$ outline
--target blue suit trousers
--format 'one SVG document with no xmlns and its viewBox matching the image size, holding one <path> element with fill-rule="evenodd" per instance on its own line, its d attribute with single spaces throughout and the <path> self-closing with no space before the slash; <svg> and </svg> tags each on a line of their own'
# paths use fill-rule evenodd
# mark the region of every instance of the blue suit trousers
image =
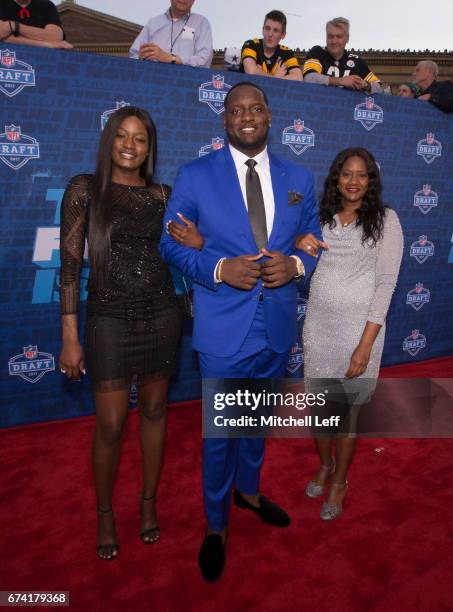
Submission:
<svg viewBox="0 0 453 612">
<path fill-rule="evenodd" d="M 223 531 L 227 524 L 233 486 L 242 493 L 253 495 L 259 492 L 260 471 L 264 456 L 264 438 L 251 438 L 233 439 L 204 439 L 202 464 L 204 504 L 209 528 L 214 531 Z M 263 302 L 259 302 L 252 325 L 244 342 L 237 353 L 229 357 L 219 357 L 199 352 L 200 367 L 203 378 L 279 378 L 284 376 L 289 352 L 277 353 L 271 349 L 266 334 Z"/>
</svg>

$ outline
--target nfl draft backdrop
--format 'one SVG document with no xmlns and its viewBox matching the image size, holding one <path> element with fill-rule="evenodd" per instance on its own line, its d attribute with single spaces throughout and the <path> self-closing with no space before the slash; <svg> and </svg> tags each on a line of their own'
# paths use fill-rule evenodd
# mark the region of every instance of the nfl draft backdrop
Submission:
<svg viewBox="0 0 453 612">
<path fill-rule="evenodd" d="M 93 412 L 88 380 L 73 384 L 60 374 L 57 363 L 60 346 L 59 295 L 59 229 L 61 200 L 67 180 L 77 173 L 93 171 L 100 132 L 112 111 L 123 105 L 137 105 L 148 110 L 156 123 L 159 137 L 158 180 L 172 184 L 179 165 L 224 146 L 222 114 L 224 98 L 229 88 L 245 75 L 165 65 L 88 54 L 0 45 L 0 79 L 1 277 L 1 355 L 2 401 L 0 427 L 78 416 Z M 339 150 L 356 144 L 371 149 L 379 163 L 385 189 L 385 200 L 398 211 L 404 229 L 405 245 L 400 280 L 389 315 L 384 364 L 410 362 L 453 353 L 452 323 L 453 281 L 453 192 L 452 153 L 453 119 L 427 103 L 378 95 L 371 97 L 355 92 L 278 80 L 257 80 L 267 90 L 273 114 L 270 142 L 271 150 L 311 169 L 316 177 L 318 193 L 331 161 Z M 192 399 L 202 396 L 196 358 L 190 348 L 190 324 L 185 328 L 181 346 L 180 368 L 171 387 L 170 402 Z M 303 350 L 300 337 L 293 349 L 288 366 L 289 376 L 303 376 Z M 301 333 L 306 306 L 306 287 L 301 286 L 298 308 Z M 87 266 L 82 273 L 82 299 L 86 299 Z M 181 287 L 181 279 L 175 276 L 176 287 Z"/>
</svg>

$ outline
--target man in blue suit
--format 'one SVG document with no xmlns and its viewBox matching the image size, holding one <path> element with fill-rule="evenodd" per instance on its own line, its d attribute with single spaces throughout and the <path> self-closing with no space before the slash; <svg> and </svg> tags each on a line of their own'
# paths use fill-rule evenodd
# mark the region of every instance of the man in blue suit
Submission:
<svg viewBox="0 0 453 612">
<path fill-rule="evenodd" d="M 265 92 L 253 83 L 243 81 L 232 87 L 225 101 L 225 128 L 230 144 L 220 150 L 183 166 L 178 173 L 164 223 L 177 221 L 179 213 L 194 223 L 205 240 L 200 250 L 183 246 L 184 241 L 164 233 L 161 242 L 161 252 L 166 261 L 194 279 L 194 315 L 193 348 L 199 352 L 200 367 L 203 378 L 278 378 L 284 375 L 290 349 L 296 340 L 297 289 L 294 278 L 309 277 L 316 264 L 316 258 L 294 248 L 296 236 L 310 232 L 321 239 L 312 175 L 304 168 L 277 157 L 267 151 L 267 139 L 272 117 Z M 204 439 L 203 456 L 203 489 L 208 528 L 199 555 L 199 563 L 204 579 L 211 581 L 220 578 L 225 562 L 224 546 L 232 489 L 235 505 L 254 512 L 266 523 L 282 527 L 289 525 L 291 519 L 282 509 L 259 493 L 259 476 L 264 453 L 264 439 Z"/>
</svg>

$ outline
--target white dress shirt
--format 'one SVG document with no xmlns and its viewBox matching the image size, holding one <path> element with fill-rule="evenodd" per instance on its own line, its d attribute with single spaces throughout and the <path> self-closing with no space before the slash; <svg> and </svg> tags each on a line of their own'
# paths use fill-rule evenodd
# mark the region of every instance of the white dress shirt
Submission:
<svg viewBox="0 0 453 612">
<path fill-rule="evenodd" d="M 269 239 L 272 230 L 275 213 L 275 202 L 273 192 L 267 148 L 254 157 L 250 157 L 241 152 L 230 144 L 229 149 L 233 159 L 239 180 L 245 208 L 248 210 L 246 191 L 246 176 L 248 169 L 246 163 L 249 159 L 253 159 L 256 163 L 255 170 L 258 175 L 260 180 L 264 203 L 266 220 L 267 234 Z M 219 267 L 221 263 L 225 258 L 221 258 L 217 264 L 214 273 L 214 281 L 217 283 L 221 282 L 218 276 Z"/>
<path fill-rule="evenodd" d="M 260 180 L 264 203 L 266 219 L 267 233 L 269 238 L 272 231 L 275 213 L 275 203 L 272 185 L 267 147 L 255 157 L 249 157 L 235 148 L 230 143 L 229 148 L 235 165 L 243 197 L 244 205 L 248 210 L 246 191 L 246 176 L 248 169 L 246 163 L 249 159 L 253 159 L 256 163 L 255 170 L 259 176 Z M 292 254 L 291 257 L 295 259 L 298 266 L 298 272 L 296 277 L 302 276 L 304 272 L 303 264 L 298 256 Z M 222 282 L 219 278 L 218 273 L 220 265 L 225 258 L 221 258 L 217 264 L 214 271 L 214 281 L 217 283 Z"/>
<path fill-rule="evenodd" d="M 248 169 L 246 163 L 249 159 L 253 159 L 256 163 L 255 170 L 258 175 L 260 180 L 264 203 L 268 239 L 271 233 L 273 225 L 275 213 L 275 204 L 269 163 L 269 159 L 267 151 L 267 147 L 260 153 L 254 157 L 249 157 L 235 148 L 231 144 L 229 147 L 237 172 L 245 206 L 247 210 L 246 181 L 246 176 Z"/>
<path fill-rule="evenodd" d="M 134 41 L 129 51 L 129 58 L 138 59 L 141 45 L 153 42 L 165 51 L 180 56 L 183 64 L 187 65 L 210 68 L 213 54 L 213 47 L 211 27 L 208 20 L 204 16 L 194 13 L 190 13 L 179 19 L 172 19 L 170 9 L 163 14 L 150 19 Z"/>
</svg>

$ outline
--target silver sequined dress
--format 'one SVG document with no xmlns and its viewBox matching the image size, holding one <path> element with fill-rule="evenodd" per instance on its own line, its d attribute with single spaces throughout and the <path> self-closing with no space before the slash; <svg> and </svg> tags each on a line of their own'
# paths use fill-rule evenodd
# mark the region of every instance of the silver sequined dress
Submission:
<svg viewBox="0 0 453 612">
<path fill-rule="evenodd" d="M 375 245 L 362 244 L 362 228 L 353 223 L 343 227 L 335 214 L 336 226 L 330 230 L 329 225 L 323 226 L 323 240 L 329 244 L 329 250 L 323 252 L 312 278 L 306 318 L 303 331 L 304 353 L 304 374 L 306 378 L 343 378 L 349 366 L 351 355 L 359 343 L 367 321 L 382 325 L 373 347 L 371 357 L 363 378 L 372 379 L 378 376 L 385 336 L 385 320 L 397 279 L 403 250 L 403 235 L 397 215 L 393 210 L 387 208 L 382 239 Z"/>
</svg>

